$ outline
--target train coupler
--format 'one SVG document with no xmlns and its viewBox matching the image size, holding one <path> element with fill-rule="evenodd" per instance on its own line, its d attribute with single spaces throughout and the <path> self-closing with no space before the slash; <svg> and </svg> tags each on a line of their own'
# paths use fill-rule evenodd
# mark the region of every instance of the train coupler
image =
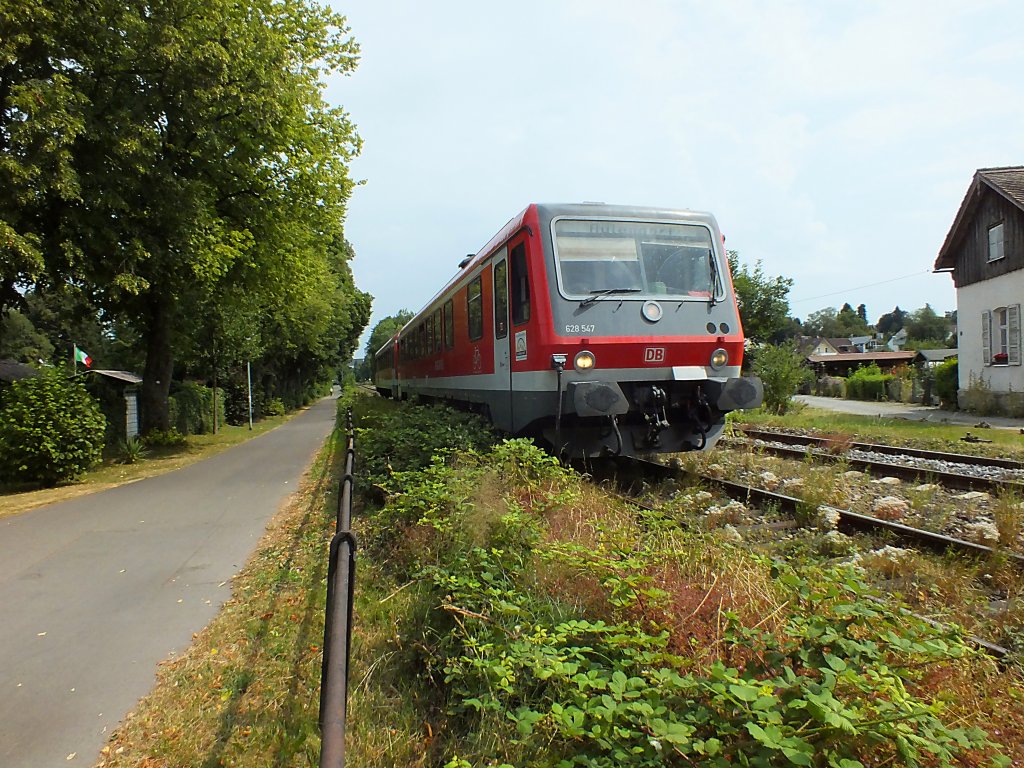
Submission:
<svg viewBox="0 0 1024 768">
<path fill-rule="evenodd" d="M 648 444 L 657 447 L 660 443 L 660 433 L 670 426 L 667 416 L 666 409 L 668 397 L 665 391 L 659 387 L 652 387 L 649 392 L 651 401 L 651 409 L 644 411 L 644 419 L 648 426 L 646 440 Z"/>
</svg>

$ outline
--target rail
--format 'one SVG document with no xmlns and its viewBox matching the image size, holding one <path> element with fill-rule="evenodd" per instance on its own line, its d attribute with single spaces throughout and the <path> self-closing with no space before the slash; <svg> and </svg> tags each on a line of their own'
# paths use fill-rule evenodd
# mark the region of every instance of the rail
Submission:
<svg viewBox="0 0 1024 768">
<path fill-rule="evenodd" d="M 319 726 L 321 734 L 320 768 L 340 768 L 344 767 L 348 676 L 357 542 L 351 530 L 351 513 L 354 478 L 355 444 L 352 411 L 348 409 L 346 419 L 346 446 L 345 469 L 340 483 L 335 534 L 330 545 L 319 713 Z"/>
</svg>

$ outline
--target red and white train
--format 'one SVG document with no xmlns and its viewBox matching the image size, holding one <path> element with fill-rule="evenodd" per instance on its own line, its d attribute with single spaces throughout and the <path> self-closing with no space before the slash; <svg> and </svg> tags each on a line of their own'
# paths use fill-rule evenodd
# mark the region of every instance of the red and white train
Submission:
<svg viewBox="0 0 1024 768">
<path fill-rule="evenodd" d="M 459 272 L 408 324 L 375 354 L 375 385 L 382 395 L 453 401 L 481 410 L 500 431 L 544 439 L 559 455 L 571 458 L 701 450 L 712 446 L 722 434 L 725 412 L 761 405 L 763 388 L 757 378 L 740 376 L 744 340 L 721 235 L 714 217 L 705 212 L 588 204 L 532 204 L 514 218 L 477 253 L 461 261 Z"/>
</svg>

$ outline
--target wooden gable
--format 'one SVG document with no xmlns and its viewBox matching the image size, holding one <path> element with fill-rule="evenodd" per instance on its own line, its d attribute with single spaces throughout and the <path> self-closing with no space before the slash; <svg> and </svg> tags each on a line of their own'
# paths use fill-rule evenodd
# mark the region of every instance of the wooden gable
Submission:
<svg viewBox="0 0 1024 768">
<path fill-rule="evenodd" d="M 972 284 L 1024 268 L 1024 166 L 982 169 L 977 171 L 936 260 L 934 267 L 935 271 L 951 271 L 956 288 Z M 1002 223 L 1003 257 L 995 260 L 989 260 L 989 232 L 992 227 Z"/>
</svg>

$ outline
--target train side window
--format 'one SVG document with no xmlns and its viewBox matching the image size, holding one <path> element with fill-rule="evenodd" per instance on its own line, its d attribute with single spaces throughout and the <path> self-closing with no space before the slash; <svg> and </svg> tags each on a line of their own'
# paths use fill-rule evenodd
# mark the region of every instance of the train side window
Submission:
<svg viewBox="0 0 1024 768">
<path fill-rule="evenodd" d="M 511 297 L 513 325 L 517 326 L 528 322 L 530 318 L 530 291 L 527 268 L 525 243 L 520 243 L 512 249 L 510 256 L 511 264 Z"/>
<path fill-rule="evenodd" d="M 501 339 L 507 337 L 508 309 L 507 263 L 502 259 L 494 268 L 494 302 L 495 324 L 495 338 Z"/>
<path fill-rule="evenodd" d="M 444 319 L 444 333 L 445 345 L 447 349 L 453 349 L 455 345 L 455 332 L 453 308 L 453 300 L 450 299 L 445 303 L 443 315 Z"/>
<path fill-rule="evenodd" d="M 434 312 L 432 320 L 433 342 L 433 351 L 436 353 L 441 351 L 442 342 L 441 335 L 441 309 L 439 308 Z"/>
<path fill-rule="evenodd" d="M 467 300 L 468 326 L 469 339 L 473 341 L 481 339 L 483 335 L 483 311 L 482 288 L 482 278 L 479 276 L 468 285 Z"/>
</svg>

